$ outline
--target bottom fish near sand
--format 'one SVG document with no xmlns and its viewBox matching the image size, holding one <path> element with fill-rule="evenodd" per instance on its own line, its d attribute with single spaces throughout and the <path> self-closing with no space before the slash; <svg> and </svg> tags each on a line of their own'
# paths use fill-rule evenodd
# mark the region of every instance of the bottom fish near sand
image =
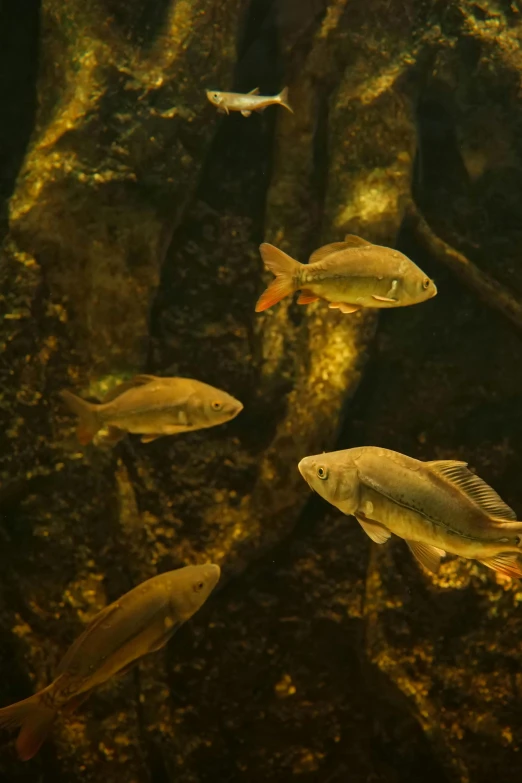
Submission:
<svg viewBox="0 0 522 783">
<path fill-rule="evenodd" d="M 99 612 L 67 652 L 58 667 L 55 678 L 51 684 L 33 696 L 0 710 L 0 727 L 8 728 L 22 726 L 16 744 L 18 756 L 24 761 L 32 758 L 48 736 L 59 713 L 69 714 L 84 701 L 94 689 L 115 675 L 125 673 L 142 657 L 163 647 L 179 627 L 202 606 L 218 582 L 220 575 L 220 566 L 209 564 L 198 566 L 190 566 L 161 574 L 142 583 Z"/>
<path fill-rule="evenodd" d="M 453 460 L 420 461 L 399 453 L 378 447 L 361 447 L 306 457 L 299 464 L 299 471 L 312 489 L 344 513 L 355 517 L 369 537 L 378 544 L 383 544 L 394 534 L 404 539 L 415 557 L 427 568 L 436 573 L 442 557 L 449 553 L 468 559 L 475 559 L 501 574 L 516 578 L 522 577 L 522 523 L 492 488 L 468 469 L 467 463 Z"/>
</svg>

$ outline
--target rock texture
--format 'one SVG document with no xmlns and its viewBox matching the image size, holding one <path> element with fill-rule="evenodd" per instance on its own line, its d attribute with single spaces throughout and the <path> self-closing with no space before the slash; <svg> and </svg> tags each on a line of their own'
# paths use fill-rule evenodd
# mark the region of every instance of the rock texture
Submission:
<svg viewBox="0 0 522 783">
<path fill-rule="evenodd" d="M 422 250 L 401 208 L 413 196 L 435 232 L 517 295 L 522 288 L 518 259 L 520 187 L 520 19 L 515 3 L 455 1 L 390 4 L 390 0 L 161 0 L 45 1 L 32 5 L 23 34 L 19 13 L 5 9 L 1 35 L 19 45 L 0 47 L 1 73 L 15 72 L 17 89 L 0 80 L 0 102 L 10 107 L 0 134 L 0 198 L 4 198 L 0 266 L 0 369 L 1 639 L 2 704 L 22 698 L 48 681 L 63 651 L 100 607 L 154 572 L 211 559 L 223 567 L 222 588 L 165 650 L 95 694 L 27 766 L 16 761 L 7 738 L 0 755 L 0 781 L 99 781 L 108 783 L 342 781 L 515 781 L 520 779 L 519 587 L 464 561 L 450 561 L 436 580 L 420 571 L 400 542 L 372 546 L 357 525 L 310 499 L 295 464 L 304 454 L 368 442 L 424 458 L 464 458 L 520 510 L 520 339 L 500 314 L 489 311 Z M 399 246 L 436 278 L 440 294 L 432 303 L 383 315 L 369 364 L 366 356 L 378 323 L 371 313 L 345 317 L 318 304 L 302 308 L 288 300 L 257 317 L 253 305 L 267 280 L 256 248 L 265 238 L 304 261 L 312 250 L 349 232 Z M 136 371 L 193 376 L 227 389 L 246 404 L 241 417 L 220 428 L 143 445 L 130 438 L 112 449 L 101 443 L 80 450 L 56 393 L 66 385 L 94 397 Z M 204 88 L 276 91 L 288 82 L 294 114 L 271 108 L 264 115 L 220 117 L 205 99 Z"/>
</svg>

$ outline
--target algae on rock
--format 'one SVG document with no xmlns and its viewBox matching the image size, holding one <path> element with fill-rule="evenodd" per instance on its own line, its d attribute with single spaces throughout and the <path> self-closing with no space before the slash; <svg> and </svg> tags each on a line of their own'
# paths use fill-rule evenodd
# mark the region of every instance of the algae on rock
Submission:
<svg viewBox="0 0 522 783">
<path fill-rule="evenodd" d="M 515 340 L 443 271 L 432 267 L 441 292 L 432 304 L 383 315 L 372 361 L 365 361 L 377 324 L 373 314 L 340 315 L 319 303 L 303 309 L 288 299 L 260 317 L 253 306 L 265 279 L 257 247 L 265 238 L 304 261 L 314 248 L 353 232 L 402 249 L 433 272 L 402 220 L 402 201 L 413 193 L 435 230 L 518 290 L 518 229 L 512 219 L 519 201 L 518 96 L 520 23 L 509 2 L 400 2 L 391 14 L 389 0 L 315 0 L 304 5 L 291 0 L 79 1 L 43 0 L 37 122 L 9 205 L 10 225 L 0 256 L 2 450 L 0 480 L 3 591 L 0 597 L 0 634 L 6 679 L 1 704 L 19 699 L 45 683 L 68 644 L 100 607 L 156 571 L 211 559 L 223 565 L 223 589 L 170 644 L 125 680 L 114 680 L 58 728 L 28 774 L 4 748 L 0 768 L 10 781 L 105 780 L 110 783 L 157 781 L 260 781 L 374 779 L 395 783 L 429 771 L 430 779 L 482 782 L 495 774 L 507 782 L 519 778 L 516 670 L 518 591 L 459 561 L 446 565 L 439 581 L 426 578 L 394 542 L 378 551 L 353 523 L 312 503 L 295 465 L 308 452 L 374 442 L 426 459 L 459 455 L 490 471 L 493 485 L 516 502 L 520 422 Z M 90 394 L 140 370 L 194 376 L 230 391 L 246 405 L 240 417 L 224 427 L 143 445 L 128 439 L 113 449 L 75 446 L 72 420 L 56 398 L 63 385 Z M 289 83 L 294 116 L 274 109 L 251 117 L 219 117 L 204 96 L 206 87 L 275 90 Z M 450 131 L 441 133 L 442 94 L 454 93 L 450 123 L 461 139 L 463 167 L 455 167 Z M 503 138 L 499 149 L 485 142 L 476 130 L 484 113 Z M 472 54 L 479 78 L 466 68 Z M 495 215 L 493 233 L 483 216 Z M 475 235 L 486 249 L 471 249 Z M 482 671 L 469 675 L 469 661 Z"/>
</svg>

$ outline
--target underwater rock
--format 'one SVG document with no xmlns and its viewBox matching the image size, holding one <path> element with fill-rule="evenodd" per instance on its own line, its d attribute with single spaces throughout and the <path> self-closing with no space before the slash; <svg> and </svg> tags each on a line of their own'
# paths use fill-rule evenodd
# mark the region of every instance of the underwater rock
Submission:
<svg viewBox="0 0 522 783">
<path fill-rule="evenodd" d="M 104 604 L 160 570 L 211 558 L 224 566 L 225 580 L 290 532 L 307 500 L 295 464 L 304 453 L 332 445 L 344 401 L 356 388 L 365 347 L 373 332 L 373 320 L 342 321 L 335 315 L 326 340 L 326 314 L 303 320 L 293 343 L 285 341 L 267 355 L 263 347 L 277 331 L 276 320 L 256 317 L 253 304 L 262 285 L 259 252 L 267 178 L 260 176 L 249 200 L 244 197 L 243 145 L 256 137 L 269 156 L 274 130 L 269 121 L 250 125 L 250 136 L 226 117 L 208 151 L 215 115 L 200 86 L 228 86 L 243 4 L 235 1 L 215 8 L 187 2 L 165 3 L 161 19 L 150 17 L 142 4 L 92 7 L 50 1 L 42 10 L 43 59 L 38 83 L 38 121 L 9 205 L 10 231 L 4 242 L 0 266 L 7 317 L 3 332 L 4 409 L 8 426 L 2 434 L 5 457 L 1 465 L 3 515 L 3 581 L 9 594 L 2 611 L 2 640 L 10 651 L 12 680 L 1 695 L 6 704 L 44 685 L 68 643 Z M 33 764 L 48 776 L 86 776 L 110 781 L 146 780 L 159 769 L 177 770 L 197 742 L 198 728 L 181 757 L 173 745 L 178 723 L 168 693 L 168 672 L 157 659 L 126 682 L 113 682 L 54 733 L 56 744 L 45 748 Z M 101 443 L 80 451 L 73 438 L 74 422 L 57 398 L 63 386 L 97 397 L 115 383 L 142 368 L 148 353 L 146 369 L 218 383 L 245 402 L 243 417 L 218 431 L 160 440 L 145 447 L 128 440 L 112 450 Z M 26 773 L 10 761 L 7 742 L 2 765 L 13 782 Z M 156 286 L 158 290 L 150 321 L 150 345 L 148 316 Z M 300 151 L 304 159 L 313 153 L 308 142 Z M 206 153 L 210 152 L 196 192 L 196 184 Z M 253 166 L 264 170 L 267 159 L 259 158 Z M 281 175 L 274 170 L 273 188 Z"/>
<path fill-rule="evenodd" d="M 367 655 L 405 695 L 451 781 L 483 783 L 496 777 L 514 783 L 522 775 L 520 688 L 520 583 L 495 577 L 481 567 L 456 559 L 444 565 L 438 578 L 417 570 L 400 541 L 388 547 L 374 547 L 367 583 Z M 419 146 L 415 188 L 416 200 L 438 234 L 520 299 L 522 272 L 519 260 L 520 233 L 517 219 L 522 196 L 519 90 L 522 61 L 520 55 L 521 16 L 514 4 L 482 3 L 451 3 L 441 21 L 438 45 L 425 54 L 430 65 L 418 83 Z M 425 310 L 413 314 L 412 320 L 385 324 L 380 334 L 374 362 L 370 368 L 371 386 L 364 385 L 352 411 L 358 423 L 349 434 L 352 443 L 370 442 L 399 450 L 421 459 L 450 458 L 467 460 L 522 517 L 522 495 L 520 491 L 522 419 L 519 408 L 522 374 L 518 360 L 520 341 L 515 329 L 462 286 L 446 269 L 432 267 L 440 294 L 428 317 Z M 427 264 L 433 263 L 406 224 L 400 249 Z"/>
<path fill-rule="evenodd" d="M 414 194 L 437 231 L 455 246 L 479 227 L 485 258 L 462 242 L 459 249 L 518 289 L 516 224 L 497 265 L 501 220 L 488 240 L 486 214 L 502 215 L 501 179 L 509 204 L 516 205 L 519 176 L 516 93 L 520 72 L 517 16 L 498 2 L 401 3 L 390 14 L 390 0 L 226 1 L 99 2 L 43 0 L 37 123 L 9 206 L 10 228 L 0 255 L 1 328 L 0 535 L 0 660 L 5 673 L 0 704 L 8 704 L 46 684 L 67 646 L 102 606 L 158 571 L 213 559 L 223 567 L 223 588 L 172 641 L 166 653 L 149 657 L 131 676 L 110 683 L 57 730 L 30 768 L 15 762 L 7 736 L 0 757 L 0 772 L 10 781 L 105 780 L 110 783 L 237 781 L 286 783 L 291 776 L 310 781 L 455 781 L 518 780 L 518 591 L 496 584 L 490 573 L 457 561 L 445 565 L 438 582 L 420 571 L 397 541 L 377 551 L 351 519 L 328 514 L 310 499 L 296 466 L 301 456 L 333 448 L 341 426 L 341 446 L 375 443 L 424 458 L 465 457 L 518 510 L 520 433 L 518 339 L 433 263 L 403 228 L 399 247 L 442 283 L 435 302 L 381 317 L 375 357 L 364 367 L 377 322 L 374 314 L 340 315 L 319 304 L 303 308 L 287 300 L 262 317 L 253 308 L 266 280 L 257 248 L 269 240 L 304 261 L 314 249 L 351 231 L 383 244 L 394 244 L 402 222 L 401 198 Z M 142 445 L 129 438 L 111 450 L 100 444 L 80 451 L 73 437 L 74 422 L 56 396 L 62 387 L 97 396 L 128 375 L 141 371 L 198 378 L 230 392 L 246 405 L 239 417 L 223 427 Z M 206 100 L 205 88 L 278 92 L 288 81 L 294 116 L 271 108 L 261 115 L 220 117 Z M 452 165 L 450 138 L 436 110 L 419 155 L 427 124 L 414 109 L 433 98 L 443 80 L 454 90 L 465 151 L 463 166 Z M 502 129 L 502 149 L 476 153 L 481 103 L 487 116 L 497 96 L 494 127 Z M 439 138 L 443 187 L 435 200 L 429 147 Z M 479 208 L 467 207 L 462 192 L 462 170 L 472 171 Z M 509 112 L 500 111 L 509 82 Z M 467 65 L 473 53 L 482 79 Z"/>
</svg>

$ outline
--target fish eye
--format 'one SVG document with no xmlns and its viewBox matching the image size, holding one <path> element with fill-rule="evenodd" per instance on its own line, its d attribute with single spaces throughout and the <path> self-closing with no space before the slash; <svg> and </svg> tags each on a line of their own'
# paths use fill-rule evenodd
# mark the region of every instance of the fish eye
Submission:
<svg viewBox="0 0 522 783">
<path fill-rule="evenodd" d="M 194 584 L 193 588 L 194 590 L 194 592 L 198 592 L 202 590 L 204 586 L 204 584 L 201 580 L 200 582 Z"/>
<path fill-rule="evenodd" d="M 319 466 L 317 469 L 317 474 L 318 478 L 322 480 L 326 480 L 328 477 L 328 470 L 327 468 L 323 466 Z"/>
<path fill-rule="evenodd" d="M 430 287 L 430 283 L 431 283 L 430 279 L 426 277 L 427 278 L 424 278 L 422 285 L 425 290 L 426 290 Z"/>
<path fill-rule="evenodd" d="M 220 411 L 222 409 L 223 405 L 220 401 L 216 400 L 211 403 L 212 410 L 216 411 Z"/>
</svg>

